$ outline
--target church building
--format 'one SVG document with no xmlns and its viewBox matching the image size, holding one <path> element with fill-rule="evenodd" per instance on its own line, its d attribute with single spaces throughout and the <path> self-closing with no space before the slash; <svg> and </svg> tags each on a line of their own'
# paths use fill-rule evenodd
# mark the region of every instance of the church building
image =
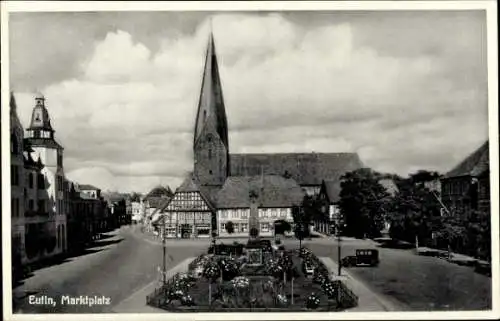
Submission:
<svg viewBox="0 0 500 321">
<path fill-rule="evenodd" d="M 300 205 L 304 195 L 318 195 L 323 181 L 338 182 L 343 174 L 364 167 L 357 153 L 292 153 L 250 154 L 231 154 L 229 145 L 228 122 L 221 83 L 217 56 L 213 35 L 210 33 L 205 59 L 197 113 L 195 121 L 193 142 L 194 162 L 193 172 L 182 185 L 195 186 L 206 202 L 208 208 L 215 208 L 211 229 L 221 235 L 227 234 L 225 227 L 229 220 L 233 223 L 235 235 L 247 235 L 252 228 L 258 229 L 261 235 L 273 235 L 274 221 L 282 219 L 292 222 L 291 207 Z M 184 210 L 179 208 L 175 210 L 167 210 L 168 204 L 158 212 L 170 215 Z"/>
</svg>

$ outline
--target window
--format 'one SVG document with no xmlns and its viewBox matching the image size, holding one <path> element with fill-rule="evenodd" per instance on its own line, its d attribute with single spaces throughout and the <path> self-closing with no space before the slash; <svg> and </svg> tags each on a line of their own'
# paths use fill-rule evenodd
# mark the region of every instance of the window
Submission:
<svg viewBox="0 0 500 321">
<path fill-rule="evenodd" d="M 58 153 L 57 158 L 57 165 L 58 167 L 62 167 L 63 165 L 63 157 L 61 153 Z"/>
<path fill-rule="evenodd" d="M 261 223 L 261 231 L 264 232 L 269 232 L 269 223 Z"/>
<path fill-rule="evenodd" d="M 19 199 L 17 198 L 12 198 L 11 201 L 11 205 L 12 217 L 18 217 L 19 215 L 19 210 L 20 212 L 19 205 Z"/>
<path fill-rule="evenodd" d="M 17 137 L 15 133 L 14 132 L 11 136 L 11 153 L 14 155 L 18 155 L 19 153 L 19 145 Z"/>
<path fill-rule="evenodd" d="M 33 134 L 34 134 L 34 138 L 40 138 L 40 132 L 37 130 L 35 130 Z"/>
<path fill-rule="evenodd" d="M 61 247 L 61 226 L 59 226 L 61 225 L 57 226 L 57 236 L 58 234 L 57 241 L 58 247 Z"/>
<path fill-rule="evenodd" d="M 43 175 L 44 174 L 38 174 L 37 185 L 39 190 L 40 189 L 45 189 L 45 179 Z"/>
<path fill-rule="evenodd" d="M 287 210 L 285 209 L 280 209 L 280 217 L 286 217 L 287 215 Z"/>
<path fill-rule="evenodd" d="M 210 147 L 208 150 L 208 158 L 209 160 L 212 159 L 212 150 Z"/>
<path fill-rule="evenodd" d="M 18 186 L 19 184 L 19 175 L 18 166 L 14 165 L 11 165 L 11 184 L 14 186 Z"/>
<path fill-rule="evenodd" d="M 31 173 L 29 173 L 28 180 L 28 184 L 30 189 L 32 189 L 34 184 L 33 174 Z"/>
<path fill-rule="evenodd" d="M 277 210 L 275 209 L 271 209 L 271 217 L 276 218 L 277 214 Z"/>
<path fill-rule="evenodd" d="M 221 211 L 221 218 L 228 218 L 228 214 L 226 210 L 222 210 L 224 211 Z"/>
<path fill-rule="evenodd" d="M 30 199 L 28 202 L 28 206 L 29 210 L 34 210 L 34 200 Z"/>
<path fill-rule="evenodd" d="M 247 232 L 248 230 L 248 224 L 246 223 L 241 223 L 240 226 L 240 232 Z"/>
<path fill-rule="evenodd" d="M 247 219 L 248 217 L 248 210 L 244 209 L 243 208 L 241 218 L 243 219 Z"/>
<path fill-rule="evenodd" d="M 45 205 L 45 201 L 43 200 L 39 200 L 38 203 L 38 211 L 42 213 L 45 213 L 46 211 Z"/>
<path fill-rule="evenodd" d="M 240 223 L 233 223 L 234 229 L 234 233 L 238 233 L 240 230 Z"/>
<path fill-rule="evenodd" d="M 225 226 L 226 228 L 226 223 L 221 223 L 220 225 L 220 229 L 223 233 L 224 232 L 226 231 Z"/>
</svg>

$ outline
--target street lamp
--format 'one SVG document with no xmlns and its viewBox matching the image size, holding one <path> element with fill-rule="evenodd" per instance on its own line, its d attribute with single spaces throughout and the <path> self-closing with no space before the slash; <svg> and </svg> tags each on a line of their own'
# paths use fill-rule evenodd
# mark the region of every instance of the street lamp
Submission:
<svg viewBox="0 0 500 321">
<path fill-rule="evenodd" d="M 338 252 L 338 276 L 341 276 L 341 243 L 342 241 L 340 233 L 340 225 L 339 223 L 337 230 L 337 234 Z"/>
<path fill-rule="evenodd" d="M 166 276 L 166 227 L 165 216 L 163 216 L 162 219 L 162 240 L 163 258 L 162 277 L 163 286 L 164 284 L 165 286 L 167 281 Z"/>
</svg>

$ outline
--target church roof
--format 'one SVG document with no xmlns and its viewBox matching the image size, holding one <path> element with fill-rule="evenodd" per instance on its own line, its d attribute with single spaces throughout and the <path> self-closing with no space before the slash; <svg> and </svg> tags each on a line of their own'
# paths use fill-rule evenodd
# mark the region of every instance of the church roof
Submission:
<svg viewBox="0 0 500 321">
<path fill-rule="evenodd" d="M 444 178 L 447 178 L 463 176 L 478 176 L 488 171 L 489 169 L 489 141 L 487 141 L 480 146 L 480 147 L 467 157 L 454 168 L 452 170 L 445 174 Z"/>
<path fill-rule="evenodd" d="M 213 127 L 226 147 L 228 146 L 228 128 L 221 83 L 213 36 L 211 33 L 209 39 L 207 48 L 201 86 L 198 109 L 196 119 L 194 134 L 194 145 L 202 133 L 204 127 L 208 125 Z"/>
<path fill-rule="evenodd" d="M 254 192 L 257 197 L 257 202 L 259 207 L 290 207 L 294 205 L 300 205 L 304 196 L 304 192 L 295 180 L 277 175 L 261 175 L 249 177 L 235 176 L 228 177 L 225 183 L 220 191 L 217 195 L 217 208 L 246 208 L 250 207 L 250 193 Z"/>
<path fill-rule="evenodd" d="M 230 172 L 232 176 L 254 176 L 263 174 L 266 175 L 279 175 L 292 178 L 300 185 L 320 185 L 322 180 L 331 181 L 338 181 L 343 174 L 364 167 L 357 153 L 282 153 L 280 154 L 230 154 Z"/>
</svg>

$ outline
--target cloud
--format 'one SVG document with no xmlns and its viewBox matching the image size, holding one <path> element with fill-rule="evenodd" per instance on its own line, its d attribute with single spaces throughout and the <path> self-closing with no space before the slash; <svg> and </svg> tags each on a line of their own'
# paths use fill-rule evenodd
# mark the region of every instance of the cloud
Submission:
<svg viewBox="0 0 500 321">
<path fill-rule="evenodd" d="M 230 147 L 232 152 L 358 152 L 364 163 L 376 169 L 404 174 L 416 168 L 425 168 L 447 171 L 487 137 L 486 88 L 477 85 L 484 75 L 475 71 L 468 74 L 474 81 L 463 82 L 461 73 L 471 70 L 465 67 L 453 73 L 454 56 L 476 57 L 464 43 L 470 38 L 479 37 L 478 33 L 455 34 L 450 42 L 433 42 L 433 51 L 425 50 L 419 54 L 391 55 L 368 42 L 360 43 L 359 25 L 347 22 L 307 27 L 294 23 L 277 14 L 255 16 L 230 14 L 214 16 L 213 25 L 230 131 Z M 141 190 L 153 187 L 160 180 L 169 180 L 168 184 L 175 188 L 185 173 L 192 168 L 192 134 L 209 27 L 206 20 L 191 34 L 180 34 L 163 39 L 155 52 L 132 33 L 120 30 L 110 32 L 93 46 L 93 50 L 80 65 L 80 75 L 50 85 L 43 89 L 58 138 L 65 147 L 67 172 L 86 183 L 118 189 Z M 33 95 L 20 93 L 17 97 L 25 124 L 30 117 Z M 467 136 L 457 141 L 457 128 Z M 417 40 L 425 47 L 426 38 Z"/>
</svg>

